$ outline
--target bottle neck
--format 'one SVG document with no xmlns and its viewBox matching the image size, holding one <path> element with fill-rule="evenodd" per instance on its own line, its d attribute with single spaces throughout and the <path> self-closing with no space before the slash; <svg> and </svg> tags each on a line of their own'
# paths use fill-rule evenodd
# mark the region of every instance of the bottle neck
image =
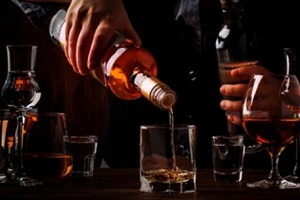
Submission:
<svg viewBox="0 0 300 200">
<path fill-rule="evenodd" d="M 238 0 L 221 0 L 221 6 L 223 15 L 224 23 L 224 24 L 229 25 L 235 24 L 237 26 L 242 27 L 245 23 L 245 16 L 244 9 L 242 3 Z"/>
<path fill-rule="evenodd" d="M 252 63 L 258 62 L 259 58 L 259 51 L 255 29 L 251 20 L 247 15 L 246 10 L 243 5 L 241 0 L 220 0 L 223 11 L 224 24 L 219 32 L 216 42 L 216 48 L 219 54 L 217 54 L 219 62 L 246 61 Z"/>
<path fill-rule="evenodd" d="M 176 101 L 176 93 L 172 90 L 166 85 L 148 73 L 147 72 L 135 71 L 132 76 L 130 80 L 146 99 L 147 99 L 155 105 L 161 109 L 166 110 L 170 110 L 173 108 Z"/>
</svg>

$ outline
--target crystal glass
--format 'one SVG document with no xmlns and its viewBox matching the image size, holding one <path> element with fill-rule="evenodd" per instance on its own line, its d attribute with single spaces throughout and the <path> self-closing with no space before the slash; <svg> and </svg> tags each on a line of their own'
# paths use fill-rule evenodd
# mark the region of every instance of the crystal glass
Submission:
<svg viewBox="0 0 300 200">
<path fill-rule="evenodd" d="M 263 75 L 254 74 L 251 78 L 246 92 L 244 97 L 242 109 L 242 125 L 248 135 L 257 142 L 265 147 L 269 154 L 271 159 L 271 169 L 269 174 L 265 179 L 255 182 L 245 184 L 251 188 L 270 188 L 285 189 L 300 188 L 300 184 L 294 183 L 286 180 L 279 175 L 278 164 L 280 155 L 287 145 L 291 144 L 299 132 L 300 128 L 300 118 L 297 112 L 292 108 L 300 103 L 300 85 L 296 76 L 294 75 L 278 75 L 273 74 Z"/>
<path fill-rule="evenodd" d="M 39 112 L 26 114 L 24 129 L 24 170 L 29 177 L 40 180 L 45 183 L 50 181 L 61 180 L 69 176 L 72 170 L 72 162 L 71 147 L 68 141 L 70 140 L 67 128 L 66 117 L 66 113 L 52 112 Z"/>
<path fill-rule="evenodd" d="M 167 193 L 176 193 L 180 194 L 187 193 L 192 193 L 196 192 L 196 140 L 197 128 L 195 125 L 181 124 L 175 124 L 171 125 L 163 124 L 155 124 L 151 125 L 140 125 L 140 191 L 144 192 Z"/>
<path fill-rule="evenodd" d="M 2 87 L 1 96 L 3 100 L 8 106 L 10 110 L 17 120 L 17 124 L 16 131 L 13 142 L 15 151 L 13 171 L 8 178 L 8 182 L 18 184 L 22 186 L 32 186 L 41 184 L 41 182 L 36 180 L 32 179 L 26 175 L 23 169 L 23 133 L 24 121 L 26 113 L 32 109 L 40 99 L 41 95 L 40 89 L 36 80 L 35 75 L 35 66 L 36 60 L 37 46 L 33 45 L 6 45 L 7 55 L 7 74 L 5 82 Z"/>
</svg>

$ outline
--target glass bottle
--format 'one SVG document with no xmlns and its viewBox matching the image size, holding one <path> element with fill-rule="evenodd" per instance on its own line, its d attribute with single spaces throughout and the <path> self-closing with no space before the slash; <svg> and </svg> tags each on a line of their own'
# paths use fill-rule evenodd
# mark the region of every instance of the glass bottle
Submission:
<svg viewBox="0 0 300 200">
<path fill-rule="evenodd" d="M 255 32 L 249 20 L 247 19 L 243 5 L 243 0 L 220 0 L 222 10 L 223 18 L 223 24 L 218 34 L 215 44 L 217 56 L 220 79 L 221 84 L 237 84 L 243 82 L 247 84 L 248 80 L 243 80 L 236 78 L 231 77 L 231 70 L 237 68 L 241 67 L 245 67 L 258 64 L 259 63 L 258 54 L 258 49 L 256 39 Z M 230 135 L 240 134 L 240 132 L 244 132 L 242 128 L 233 124 L 228 121 L 228 131 Z M 237 100 L 241 100 L 239 97 L 223 97 L 224 99 Z"/>
<path fill-rule="evenodd" d="M 156 62 L 152 55 L 146 50 L 135 44 L 130 40 L 116 33 L 113 44 L 108 48 L 101 61 L 101 67 L 94 70 L 90 74 L 104 85 L 109 87 L 112 92 L 118 97 L 125 100 L 132 100 L 137 99 L 143 96 L 159 108 L 165 110 L 171 110 L 176 101 L 176 93 L 165 84 L 156 78 L 157 72 L 157 67 Z M 65 23 L 66 11 L 65 9 L 61 9 L 52 17 L 49 28 L 50 35 L 54 42 L 63 49 L 65 42 Z"/>
</svg>

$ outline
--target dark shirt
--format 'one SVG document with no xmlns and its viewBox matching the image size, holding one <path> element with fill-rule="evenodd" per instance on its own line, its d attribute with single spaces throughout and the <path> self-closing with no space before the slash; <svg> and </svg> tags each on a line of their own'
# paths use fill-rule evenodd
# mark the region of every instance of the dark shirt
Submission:
<svg viewBox="0 0 300 200">
<path fill-rule="evenodd" d="M 55 7 L 56 7 L 55 4 L 40 4 L 32 3 L 27 1 L 21 0 L 10 0 L 14 3 L 24 12 L 34 25 L 35 25 L 39 27 L 44 23 L 43 21 L 45 16 Z"/>
</svg>

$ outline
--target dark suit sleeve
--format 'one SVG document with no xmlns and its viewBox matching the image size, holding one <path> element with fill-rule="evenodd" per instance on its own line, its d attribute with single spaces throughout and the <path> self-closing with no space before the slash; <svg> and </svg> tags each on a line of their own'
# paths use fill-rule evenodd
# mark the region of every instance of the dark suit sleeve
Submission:
<svg viewBox="0 0 300 200">
<path fill-rule="evenodd" d="M 63 4 L 47 3 L 43 3 L 37 4 L 39 3 L 34 3 L 23 0 L 10 0 L 19 7 L 34 25 L 39 28 L 43 28 L 47 21 L 47 19 L 51 14 L 54 11 L 63 6 Z"/>
</svg>

